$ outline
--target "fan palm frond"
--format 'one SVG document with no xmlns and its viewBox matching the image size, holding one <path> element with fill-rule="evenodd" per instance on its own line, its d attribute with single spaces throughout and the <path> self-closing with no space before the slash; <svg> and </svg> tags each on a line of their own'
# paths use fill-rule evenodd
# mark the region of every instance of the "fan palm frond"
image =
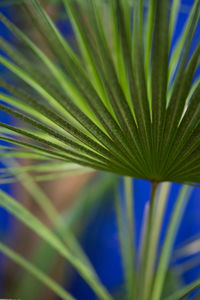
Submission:
<svg viewBox="0 0 200 300">
<path fill-rule="evenodd" d="M 104 1 L 92 0 L 79 1 L 75 0 L 62 0 L 73 27 L 76 38 L 76 49 L 72 48 L 43 9 L 37 0 L 31 0 L 22 5 L 28 15 L 50 50 L 47 54 L 18 28 L 1 14 L 0 19 L 26 47 L 28 54 L 22 54 L 19 50 L 1 38 L 0 47 L 8 56 L 0 55 L 0 62 L 24 84 L 19 87 L 0 79 L 0 86 L 10 93 L 0 92 L 0 110 L 22 121 L 18 127 L 1 122 L 1 140 L 17 146 L 9 150 L 10 154 L 19 150 L 40 156 L 71 162 L 92 168 L 153 181 L 200 182 L 200 106 L 199 102 L 200 86 L 199 78 L 194 80 L 200 57 L 200 45 L 199 40 L 191 55 L 191 44 L 198 25 L 200 10 L 200 0 L 195 0 L 182 34 L 170 54 L 178 13 L 180 1 L 150 0 L 147 15 L 144 12 L 143 0 L 138 0 L 133 2 L 117 0 Z M 1 155 L 5 155 L 3 150 Z"/>
</svg>

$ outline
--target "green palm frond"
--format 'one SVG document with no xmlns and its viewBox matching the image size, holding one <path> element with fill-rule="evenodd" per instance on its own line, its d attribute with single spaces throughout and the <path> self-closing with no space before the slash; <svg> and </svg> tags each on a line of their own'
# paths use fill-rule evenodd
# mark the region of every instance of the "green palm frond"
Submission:
<svg viewBox="0 0 200 300">
<path fill-rule="evenodd" d="M 194 76 L 198 67 L 200 58 L 200 45 L 199 40 L 191 56 L 191 44 L 198 25 L 200 10 L 200 0 L 195 0 L 183 32 L 170 54 L 171 47 L 181 1 L 150 0 L 147 13 L 144 13 L 144 4 L 142 0 L 133 1 L 111 0 L 107 1 L 89 0 L 81 1 L 63 0 L 66 12 L 72 23 L 76 38 L 76 46 L 74 50 L 58 30 L 37 0 L 31 0 L 21 4 L 49 49 L 48 55 L 26 35 L 1 14 L 0 19 L 26 47 L 28 54 L 22 54 L 19 50 L 1 38 L 0 47 L 8 56 L 0 56 L 0 62 L 18 79 L 17 84 L 10 84 L 1 78 L 0 85 L 10 93 L 0 92 L 0 110 L 22 121 L 18 127 L 0 122 L 1 130 L 0 139 L 16 146 L 9 149 L 9 154 L 13 156 L 21 151 L 25 153 L 71 162 L 92 168 L 153 181 L 200 182 L 200 106 L 199 102 L 200 86 L 199 78 L 194 83 Z M 1 155 L 9 155 L 2 148 Z"/>
</svg>

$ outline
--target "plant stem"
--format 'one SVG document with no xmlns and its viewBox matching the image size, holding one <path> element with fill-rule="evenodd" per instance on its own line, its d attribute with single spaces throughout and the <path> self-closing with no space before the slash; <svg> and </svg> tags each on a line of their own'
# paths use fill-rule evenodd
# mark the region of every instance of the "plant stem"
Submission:
<svg viewBox="0 0 200 300">
<path fill-rule="evenodd" d="M 127 230 L 128 228 L 127 248 L 127 252 L 128 257 L 127 257 L 129 268 L 127 276 L 128 278 L 128 299 L 132 300 L 134 296 L 135 292 L 135 276 L 134 272 L 135 258 L 135 247 L 134 230 L 135 226 L 134 225 L 134 217 L 133 196 L 133 182 L 132 178 L 128 177 L 124 177 L 125 196 L 126 208 Z"/>
<path fill-rule="evenodd" d="M 149 209 L 147 222 L 147 226 L 144 238 L 143 248 L 142 250 L 141 265 L 139 275 L 139 289 L 138 291 L 139 295 L 138 299 L 147 299 L 149 288 L 151 284 L 151 283 L 146 273 L 149 263 L 149 259 L 151 259 L 149 256 L 149 252 L 151 241 L 151 235 L 153 228 L 155 207 L 156 201 L 155 202 L 158 185 L 158 182 L 152 182 L 151 185 L 151 192 L 149 204 Z"/>
<path fill-rule="evenodd" d="M 160 300 L 162 296 L 162 291 L 166 275 L 169 262 L 173 247 L 173 245 L 176 235 L 179 226 L 186 206 L 187 204 L 192 191 L 192 188 L 187 186 L 182 186 L 182 187 L 179 193 L 178 199 L 176 199 L 175 207 L 174 207 L 172 215 L 169 223 L 167 232 L 164 243 L 162 247 L 161 253 L 159 259 L 152 290 L 152 294 L 151 299 L 154 300 Z"/>
<path fill-rule="evenodd" d="M 116 191 L 116 210 L 119 235 L 123 266 L 124 270 L 125 282 L 126 287 L 127 299 L 130 300 L 134 299 L 136 290 L 135 285 L 135 274 L 134 270 L 135 256 L 134 228 L 134 224 L 133 201 L 133 191 L 132 184 L 133 186 L 132 178 L 124 177 L 125 204 L 125 215 L 124 213 L 120 197 L 118 191 Z"/>
<path fill-rule="evenodd" d="M 152 225 L 149 240 L 147 259 L 144 278 L 145 287 L 144 292 L 144 299 L 146 300 L 151 298 L 151 293 L 153 282 L 155 268 L 157 253 L 160 234 L 162 227 L 163 220 L 166 206 L 170 189 L 170 183 L 163 183 L 156 198 L 155 209 L 153 217 Z"/>
</svg>

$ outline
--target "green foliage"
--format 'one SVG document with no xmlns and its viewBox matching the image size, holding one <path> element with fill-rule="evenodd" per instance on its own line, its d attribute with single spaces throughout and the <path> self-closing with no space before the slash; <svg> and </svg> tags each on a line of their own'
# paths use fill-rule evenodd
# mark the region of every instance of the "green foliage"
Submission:
<svg viewBox="0 0 200 300">
<path fill-rule="evenodd" d="M 1 127 L 9 130 L 10 135 L 2 134 L 1 138 L 34 154 L 55 158 L 114 173 L 156 181 L 199 182 L 199 89 L 199 82 L 193 84 L 193 78 L 199 62 L 200 44 L 196 45 L 193 54 L 189 57 L 190 46 L 199 20 L 200 1 L 195 1 L 186 25 L 169 58 L 169 52 L 176 23 L 179 5 L 179 1 L 173 1 L 171 8 L 169 1 L 150 1 L 147 17 L 144 16 L 143 1 L 135 1 L 133 7 L 131 2 L 122 0 L 104 2 L 87 0 L 83 1 L 63 1 L 76 35 L 77 49 L 74 51 L 36 0 L 31 0 L 23 5 L 35 28 L 40 33 L 49 49 L 48 55 L 20 30 L 2 15 L 0 19 L 13 33 L 29 51 L 29 57 L 1 38 L 0 48 L 10 57 L 0 56 L 0 62 L 21 81 L 24 82 L 24 89 L 7 83 L 2 79 L 0 83 L 10 94 L 1 93 L 1 110 L 26 123 L 32 129 L 14 127 L 1 123 Z M 16 132 L 21 137 L 16 139 Z"/>
<path fill-rule="evenodd" d="M 0 193 L 0 204 L 44 240 L 52 255 L 59 254 L 76 269 L 95 293 L 99 299 L 108 300 L 118 298 L 148 300 L 163 300 L 171 253 L 177 230 L 191 191 L 191 187 L 183 186 L 179 193 L 161 251 L 157 250 L 171 183 L 165 183 L 158 189 L 159 182 L 200 183 L 200 106 L 199 102 L 200 84 L 199 77 L 194 83 L 194 76 L 200 62 L 200 45 L 199 41 L 190 56 L 191 44 L 199 21 L 200 9 L 200 0 L 195 0 L 191 11 L 182 33 L 169 56 L 180 6 L 180 0 L 149 0 L 147 13 L 144 13 L 144 0 L 111 0 L 107 1 L 93 0 L 63 0 L 62 2 L 75 34 L 75 45 L 71 45 L 60 32 L 37 0 L 17 2 L 31 21 L 33 27 L 44 44 L 43 48 L 4 16 L 0 14 L 0 22 L 6 26 L 19 41 L 26 51 L 22 53 L 19 49 L 0 37 L 0 48 L 7 56 L 0 54 L 0 62 L 16 80 L 11 83 L 0 77 L 0 85 L 4 91 L 0 92 L 0 110 L 13 117 L 19 123 L 15 126 L 0 121 L 0 140 L 8 143 L 0 147 L 0 156 L 7 165 L 6 171 L 0 170 L 0 184 L 19 181 L 29 192 L 54 225 L 53 231 L 45 225 L 13 198 L 2 191 Z M 63 227 L 59 224 L 60 216 L 36 182 L 76 172 L 91 172 L 92 168 L 124 176 L 125 202 L 125 210 L 121 205 L 121 198 L 116 191 L 116 209 L 125 281 L 124 294 L 118 293 L 112 297 L 101 283 L 95 271 L 70 228 L 67 229 L 68 237 L 63 239 Z M 135 246 L 134 208 L 131 177 L 142 178 L 153 182 L 150 202 L 146 207 L 138 255 Z M 0 250 L 64 299 L 74 299 L 46 274 L 50 262 L 39 268 L 40 249 L 32 264 L 6 246 L 1 242 Z M 175 300 L 189 294 L 191 290 L 200 286 L 198 281 L 175 292 L 171 286 L 169 298 Z M 6 162 L 8 158 L 30 158 L 40 160 L 40 165 L 20 166 L 15 161 L 10 165 Z M 117 179 L 115 175 L 109 175 L 112 183 Z M 73 219 L 73 214 L 65 219 L 66 223 Z M 18 289 L 27 294 L 26 289 L 23 285 Z M 34 178 L 26 173 L 34 171 Z M 86 207 L 91 208 L 91 201 Z"/>
</svg>

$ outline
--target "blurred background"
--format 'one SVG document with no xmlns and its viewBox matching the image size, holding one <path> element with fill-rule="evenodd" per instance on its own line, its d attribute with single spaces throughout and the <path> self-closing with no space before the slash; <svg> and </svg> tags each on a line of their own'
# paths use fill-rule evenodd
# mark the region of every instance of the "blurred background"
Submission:
<svg viewBox="0 0 200 300">
<path fill-rule="evenodd" d="M 37 178 L 37 174 L 33 174 L 25 168 L 20 177 L 15 174 L 11 177 L 6 178 L 2 176 L 4 168 L 9 168 L 10 165 L 16 164 L 16 170 L 19 165 L 27 166 L 37 162 L 14 160 L 10 157 L 3 161 L 0 154 L 0 188 L 11 194 L 49 227 L 53 226 L 52 222 L 46 216 L 40 205 L 34 199 L 39 196 L 40 200 L 47 197 L 62 217 L 64 228 L 70 228 L 79 239 L 83 248 L 103 283 L 112 293 L 118 295 L 122 289 L 123 283 L 123 276 L 118 233 L 115 214 L 114 195 L 114 189 L 117 183 L 123 197 L 123 187 L 122 180 L 111 174 L 91 171 L 84 173 L 72 169 L 71 174 L 63 171 L 61 174 L 55 173 L 51 176 L 48 168 L 36 182 L 32 177 Z M 72 293 L 76 299 L 85 300 L 92 300 L 96 298 L 93 293 L 71 266 L 66 263 L 55 251 L 22 224 L 7 213 L 4 209 L 0 207 L 0 239 L 39 267 Z M 172 258 L 167 290 L 173 290 L 182 285 L 200 277 L 200 189 L 195 187 L 184 215 L 174 248 L 174 254 Z M 0 253 L 0 298 L 17 298 L 31 300 L 58 300 L 54 293 L 40 283 L 25 271 Z M 0 11 L 31 36 L 34 41 L 44 48 L 43 41 L 22 12 L 17 4 L 13 4 L 14 1 L 0 1 Z M 138 245 L 145 205 L 149 198 L 150 190 L 150 184 L 142 180 L 134 180 L 134 190 L 137 246 Z M 68 20 L 63 12 L 63 8 L 59 1 L 44 1 L 40 1 L 48 13 L 55 22 L 60 30 L 73 46 L 73 32 Z M 174 202 L 180 188 L 180 184 L 172 184 L 160 245 L 163 239 L 170 216 L 174 206 Z M 174 42 L 178 37 L 186 20 L 193 1 L 187 0 L 182 1 Z M 13 37 L 7 29 L 0 23 L 0 35 L 20 47 L 20 51 L 27 51 Z M 9 123 L 13 121 L 0 111 L 0 119 Z M 199 41 L 200 27 L 193 40 L 194 45 Z M 0 66 L 0 76 L 8 76 L 6 70 Z M 194 299 L 200 299 L 197 294 L 193 294 Z M 24 177 L 28 183 L 24 184 Z"/>
</svg>

